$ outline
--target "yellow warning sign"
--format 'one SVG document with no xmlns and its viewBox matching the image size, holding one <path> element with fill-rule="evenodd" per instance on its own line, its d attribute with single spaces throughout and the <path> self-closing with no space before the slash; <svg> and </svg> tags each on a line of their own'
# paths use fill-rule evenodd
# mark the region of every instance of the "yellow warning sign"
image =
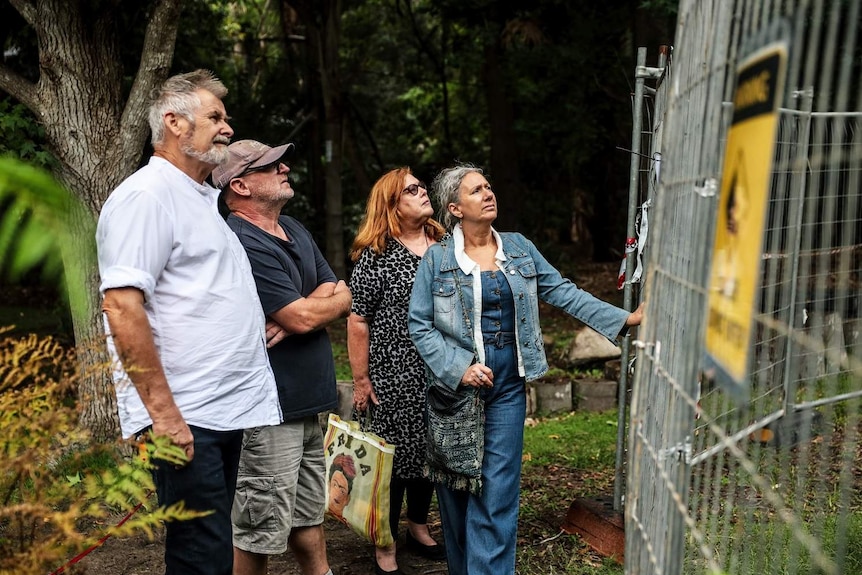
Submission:
<svg viewBox="0 0 862 575">
<path fill-rule="evenodd" d="M 726 144 L 709 283 L 708 314 L 706 325 L 706 350 L 708 367 L 717 369 L 716 377 L 742 387 L 746 382 L 750 357 L 753 321 L 760 285 L 763 240 L 771 179 L 779 105 L 782 97 L 787 58 L 786 42 L 768 45 L 743 61 L 737 70 L 737 82 L 733 100 L 734 113 Z"/>
</svg>

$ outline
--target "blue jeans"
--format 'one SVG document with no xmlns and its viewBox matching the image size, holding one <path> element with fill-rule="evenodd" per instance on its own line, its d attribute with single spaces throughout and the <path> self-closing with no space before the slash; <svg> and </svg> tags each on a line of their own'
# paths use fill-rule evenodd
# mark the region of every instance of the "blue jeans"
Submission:
<svg viewBox="0 0 862 575">
<path fill-rule="evenodd" d="M 157 467 L 153 472 L 160 506 L 167 506 L 183 500 L 187 509 L 203 511 L 212 510 L 213 514 L 186 521 L 167 522 L 166 527 L 165 559 L 166 575 L 232 575 L 233 551 L 230 513 L 235 491 L 238 466 L 243 434 L 242 430 L 224 432 L 208 430 L 190 426 L 194 439 L 194 457 L 189 464 L 179 469 L 161 460 L 153 460 Z"/>
<path fill-rule="evenodd" d="M 514 574 L 519 502 L 524 420 L 526 407 L 525 380 L 518 376 L 514 344 L 499 347 L 485 345 L 486 363 L 494 372 L 494 388 L 482 390 L 482 396 L 485 402 L 485 447 L 482 467 L 483 489 L 480 497 L 465 491 L 455 491 L 437 484 L 437 492 L 447 553 L 449 575 L 501 575 Z"/>
</svg>

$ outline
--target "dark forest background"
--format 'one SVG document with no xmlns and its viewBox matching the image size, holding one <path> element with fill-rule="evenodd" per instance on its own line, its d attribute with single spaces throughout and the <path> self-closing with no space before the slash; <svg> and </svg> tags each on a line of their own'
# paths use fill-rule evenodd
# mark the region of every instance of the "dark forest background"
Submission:
<svg viewBox="0 0 862 575">
<path fill-rule="evenodd" d="M 552 256 L 607 261 L 621 257 L 625 239 L 629 154 L 617 149 L 630 147 L 633 74 L 637 46 L 647 46 L 652 62 L 660 44 L 671 44 L 676 2 L 630 0 L 582 1 L 560 0 L 246 0 L 227 2 L 188 0 L 183 2 L 172 73 L 203 67 L 213 69 L 230 89 L 226 104 L 237 139 L 252 138 L 272 144 L 293 141 L 298 147 L 290 168 L 297 197 L 286 209 L 306 222 L 340 274 L 350 267 L 345 255 L 359 221 L 370 186 L 387 169 L 408 164 L 419 178 L 430 182 L 438 170 L 459 160 L 485 167 L 501 207 L 497 229 L 523 231 Z M 0 151 L 49 168 L 56 162 L 43 137 L 45 127 L 13 98 L 0 91 Z M 0 33 L 6 66 L 32 81 L 39 79 L 40 63 L 35 34 L 9 2 L 0 2 Z M 129 89 L 140 56 L 150 2 L 83 2 L 89 11 L 111 4 L 116 13 Z M 91 82 L 100 82 L 99 70 L 92 70 Z"/>
</svg>

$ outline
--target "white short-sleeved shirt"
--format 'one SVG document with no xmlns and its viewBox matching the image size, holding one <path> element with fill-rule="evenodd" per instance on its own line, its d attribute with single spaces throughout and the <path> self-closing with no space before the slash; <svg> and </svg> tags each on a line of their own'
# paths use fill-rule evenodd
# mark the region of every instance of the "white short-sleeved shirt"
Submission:
<svg viewBox="0 0 862 575">
<path fill-rule="evenodd" d="M 101 212 L 96 233 L 102 294 L 111 288 L 133 287 L 143 291 L 146 311 L 164 371 L 178 407 L 188 424 L 220 432 L 279 423 L 281 418 L 276 386 L 266 353 L 264 317 L 245 250 L 219 214 L 216 205 L 218 190 L 206 184 L 199 184 L 169 162 L 153 156 L 147 165 L 125 180 L 108 198 Z M 130 437 L 152 423 L 136 390 L 119 361 L 105 317 L 108 346 L 114 360 L 114 378 L 123 437 Z"/>
</svg>

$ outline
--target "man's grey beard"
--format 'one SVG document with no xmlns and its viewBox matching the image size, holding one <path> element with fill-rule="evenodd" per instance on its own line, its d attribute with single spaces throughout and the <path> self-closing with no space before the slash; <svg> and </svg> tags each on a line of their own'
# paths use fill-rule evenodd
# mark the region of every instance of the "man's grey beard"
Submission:
<svg viewBox="0 0 862 575">
<path fill-rule="evenodd" d="M 207 164 L 218 165 L 222 164 L 228 160 L 229 156 L 229 152 L 226 147 L 224 148 L 218 148 L 214 143 L 210 149 L 204 152 L 196 151 L 189 142 L 182 142 L 181 149 L 184 154 Z"/>
<path fill-rule="evenodd" d="M 199 152 L 193 148 L 191 142 L 195 134 L 196 127 L 193 121 L 190 130 L 186 136 L 181 142 L 181 151 L 190 157 L 211 165 L 219 165 L 225 163 L 229 158 L 229 152 L 226 146 L 230 144 L 230 139 L 224 136 L 219 135 L 214 139 L 210 149 L 205 152 Z M 215 144 L 224 144 L 224 149 L 219 149 Z"/>
</svg>

